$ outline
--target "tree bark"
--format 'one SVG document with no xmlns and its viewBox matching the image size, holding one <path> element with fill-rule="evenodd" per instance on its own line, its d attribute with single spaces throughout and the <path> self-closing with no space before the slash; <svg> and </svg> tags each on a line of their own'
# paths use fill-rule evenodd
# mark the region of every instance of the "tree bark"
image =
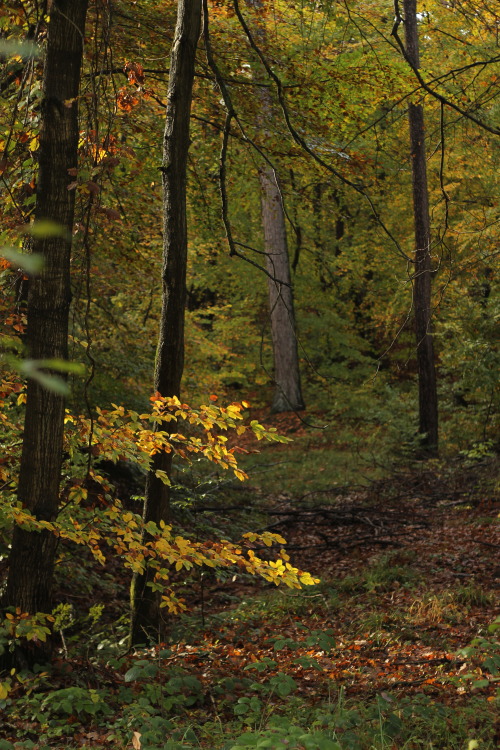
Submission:
<svg viewBox="0 0 500 750">
<path fill-rule="evenodd" d="M 275 390 L 271 409 L 273 413 L 304 410 L 305 406 L 302 394 L 292 287 L 286 227 L 286 220 L 278 173 L 271 165 L 265 163 L 259 167 L 259 178 L 261 189 L 261 209 L 267 270 L 273 278 L 268 278 L 268 290 L 270 309 L 271 334 L 274 360 L 274 376 Z M 274 107 L 271 95 L 265 88 L 260 91 L 261 112 L 258 116 L 258 123 L 267 137 L 266 120 L 272 118 Z M 248 6 L 260 11 L 263 5 L 262 0 L 247 0 Z M 255 34 L 262 45 L 265 41 L 266 35 L 265 28 L 260 27 Z"/>
<path fill-rule="evenodd" d="M 272 404 L 272 413 L 304 410 L 304 402 L 302 396 L 295 324 L 294 306 L 284 212 L 282 202 L 282 198 L 277 175 L 272 167 L 265 165 L 260 168 L 259 176 L 262 193 L 261 200 L 261 207 L 267 270 L 273 278 L 268 278 L 268 286 L 271 326 L 274 360 L 274 378 L 276 387 Z"/>
<path fill-rule="evenodd" d="M 163 396 L 179 396 L 184 363 L 184 319 L 186 299 L 187 236 L 186 203 L 186 182 L 190 116 L 196 51 L 201 25 L 201 0 L 179 0 L 175 33 L 171 56 L 163 150 L 163 239 L 162 306 L 154 379 L 155 390 Z M 135 577 L 132 589 L 132 614 L 131 643 L 142 643 L 152 635 L 160 635 L 163 628 L 158 596 L 148 585 L 152 580 L 152 573 L 148 571 Z M 155 475 L 157 470 L 165 471 L 170 477 L 173 456 L 163 452 L 155 455 L 146 483 L 143 523 L 169 521 L 170 488 Z"/>
<path fill-rule="evenodd" d="M 415 267 L 413 285 L 413 300 L 415 323 L 419 397 L 419 434 L 423 453 L 430 457 L 437 455 L 438 449 L 438 407 L 434 353 L 432 331 L 431 282 L 432 274 L 431 249 L 431 239 L 426 159 L 424 114 L 422 105 L 411 104 L 408 111 L 410 135 L 415 233 Z M 406 52 L 414 68 L 419 68 L 418 23 L 416 9 L 416 0 L 403 0 L 405 19 Z"/>
<path fill-rule="evenodd" d="M 50 220 L 66 230 L 64 236 L 35 238 L 31 242 L 32 251 L 43 255 L 44 265 L 42 272 L 30 281 L 27 306 L 27 322 L 26 343 L 29 357 L 36 360 L 68 358 L 68 323 L 71 298 L 70 277 L 71 234 L 73 229 L 75 191 L 68 191 L 68 185 L 74 178 L 67 171 L 77 167 L 79 129 L 78 124 L 78 98 L 87 6 L 87 0 L 54 0 L 51 7 L 44 75 L 38 158 L 39 163 L 35 215 L 37 221 Z M 60 477 L 62 458 L 65 400 L 63 395 L 47 389 L 31 378 L 28 382 L 23 442 L 17 499 L 39 520 L 54 521 L 58 514 Z M 16 526 L 14 530 L 4 605 L 18 608 L 31 614 L 38 612 L 49 613 L 52 608 L 52 585 L 56 537 L 49 532 L 29 532 Z M 30 648 L 29 661 L 39 660 L 50 653 L 50 644 L 39 644 Z"/>
</svg>

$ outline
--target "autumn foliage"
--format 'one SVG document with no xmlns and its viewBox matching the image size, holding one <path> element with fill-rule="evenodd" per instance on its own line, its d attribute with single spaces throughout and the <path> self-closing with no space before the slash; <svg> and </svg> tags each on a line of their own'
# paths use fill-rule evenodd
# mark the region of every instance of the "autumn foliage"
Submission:
<svg viewBox="0 0 500 750">
<path fill-rule="evenodd" d="M 0 664 L 0 750 L 87 747 L 145 750 L 241 749 L 312 750 L 493 749 L 500 741 L 496 715 L 500 664 L 497 596 L 499 415 L 498 154 L 498 8 L 485 0 L 405 2 L 242 0 L 112 2 L 9 0 L 0 7 Z M 422 450 L 428 435 L 418 416 L 421 343 L 432 333 L 439 419 L 430 454 Z M 294 363 L 285 366 L 304 390 L 293 410 L 270 416 L 270 404 L 281 396 L 272 318 L 279 307 Z M 420 134 L 430 221 L 421 248 L 414 232 L 415 150 L 411 151 L 408 110 L 425 112 L 425 128 Z M 131 582 L 142 576 L 158 608 L 157 629 L 141 631 L 137 649 L 128 650 Z M 46 607 L 8 604 L 9 579 L 17 572 L 28 596 L 42 578 Z M 280 271 L 272 243 L 278 212 L 288 257 Z M 414 289 L 426 275 L 425 322 L 416 324 Z M 180 34 L 186 7 L 195 13 L 196 43 Z M 173 387 L 153 382 L 153 372 L 176 369 Z M 151 502 L 166 497 L 158 523 L 146 519 Z M 53 444 L 50 472 L 32 460 Z M 417 55 L 408 50 L 409 17 L 415 18 Z M 176 327 L 161 318 L 177 294 Z M 27 409 L 40 421 L 29 440 Z M 171 333 L 157 347 L 159 319 Z M 189 57 L 191 73 L 179 85 L 181 68 Z M 39 555 L 29 569 L 30 538 Z M 179 141 L 172 136 L 183 104 Z M 50 473 L 51 489 L 34 496 Z M 274 190 L 264 211 L 266 181 Z M 80 26 L 67 20 L 78 7 Z M 179 187 L 175 211 L 168 203 Z"/>
</svg>

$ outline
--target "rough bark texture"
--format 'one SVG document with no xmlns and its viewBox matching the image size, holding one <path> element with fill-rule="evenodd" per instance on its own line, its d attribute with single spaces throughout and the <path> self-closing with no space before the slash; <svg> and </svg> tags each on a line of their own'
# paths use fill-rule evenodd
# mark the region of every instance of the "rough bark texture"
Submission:
<svg viewBox="0 0 500 750">
<path fill-rule="evenodd" d="M 35 215 L 37 220 L 50 219 L 66 229 L 66 236 L 32 240 L 32 251 L 44 255 L 44 267 L 41 274 L 32 279 L 29 286 L 26 341 L 29 357 L 37 360 L 54 358 L 65 360 L 68 355 L 68 322 L 71 297 L 70 275 L 71 234 L 73 225 L 75 193 L 66 188 L 74 178 L 67 171 L 77 166 L 78 132 L 78 100 L 87 0 L 54 0 L 51 7 L 44 75 L 44 94 L 41 111 L 38 182 Z M 46 389 L 34 380 L 28 380 L 27 399 L 18 493 L 20 502 L 39 519 L 51 521 L 57 518 L 63 438 L 65 399 L 62 395 Z M 51 595 L 56 538 L 48 532 L 29 532 L 15 527 L 9 565 L 9 573 L 4 604 L 31 613 L 52 611 Z M 41 643 L 26 659 L 39 658 L 44 647 Z"/>
<path fill-rule="evenodd" d="M 302 396 L 295 324 L 294 309 L 284 211 L 277 176 L 271 166 L 267 165 L 258 170 L 262 193 L 261 205 L 267 268 L 273 279 L 268 278 L 268 284 L 274 363 L 274 376 L 276 387 L 272 405 L 272 412 L 295 411 L 305 409 Z"/>
<path fill-rule="evenodd" d="M 415 267 L 413 289 L 413 301 L 415 320 L 416 344 L 419 390 L 419 433 L 425 454 L 432 456 L 437 455 L 438 445 L 438 408 L 432 328 L 431 290 L 432 267 L 430 249 L 431 238 L 426 165 L 425 134 L 423 106 L 411 104 L 409 108 L 409 117 L 415 229 Z M 417 69 L 419 65 L 418 31 L 416 8 L 416 0 L 404 0 L 406 51 L 411 62 Z"/>
<path fill-rule="evenodd" d="M 189 128 L 196 49 L 201 27 L 201 0 L 179 0 L 177 22 L 171 56 L 163 153 L 163 233 L 162 308 L 155 371 L 154 388 L 163 396 L 179 396 L 184 362 L 184 316 L 186 300 L 187 233 L 186 206 L 186 175 L 189 144 Z M 152 580 L 149 572 L 135 578 L 132 590 L 132 622 L 131 635 L 133 643 L 144 643 L 150 635 L 158 636 L 162 630 L 161 611 L 158 607 L 158 597 L 147 584 Z M 169 487 L 156 477 L 158 468 L 171 474 L 171 454 L 160 453 L 155 456 L 152 468 L 148 475 L 145 494 L 144 521 L 158 523 L 169 519 Z"/>
</svg>

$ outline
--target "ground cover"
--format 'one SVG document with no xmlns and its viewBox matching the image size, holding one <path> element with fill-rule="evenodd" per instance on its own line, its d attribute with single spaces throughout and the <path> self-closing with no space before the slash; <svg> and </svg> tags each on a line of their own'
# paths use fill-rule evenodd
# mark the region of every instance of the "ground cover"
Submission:
<svg viewBox="0 0 500 750">
<path fill-rule="evenodd" d="M 328 467 L 317 486 L 305 485 L 291 463 L 286 490 L 257 472 L 248 483 L 229 485 L 214 479 L 214 490 L 198 508 L 179 509 L 183 523 L 228 530 L 249 524 L 284 534 L 293 563 L 321 577 L 320 584 L 300 591 L 279 590 L 250 580 L 199 575 L 179 584 L 190 607 L 187 615 L 172 620 L 171 641 L 128 652 L 125 646 L 127 579 L 116 574 L 111 563 L 104 574 L 82 559 L 83 574 L 59 586 L 70 606 L 60 611 L 60 650 L 55 662 L 32 673 L 6 676 L 10 691 L 0 701 L 0 750 L 58 748 L 131 748 L 149 750 L 276 748 L 280 750 L 465 749 L 495 749 L 499 743 L 500 599 L 499 595 L 500 499 L 497 458 L 462 456 L 454 459 L 395 466 L 382 478 L 365 477 L 355 482 L 354 458 L 350 456 L 351 483 L 339 482 L 331 470 L 330 446 L 295 417 L 279 418 L 281 429 L 295 437 L 294 454 L 318 452 L 313 460 Z M 265 448 L 257 460 L 264 465 L 281 462 L 288 448 L 278 445 Z"/>
</svg>

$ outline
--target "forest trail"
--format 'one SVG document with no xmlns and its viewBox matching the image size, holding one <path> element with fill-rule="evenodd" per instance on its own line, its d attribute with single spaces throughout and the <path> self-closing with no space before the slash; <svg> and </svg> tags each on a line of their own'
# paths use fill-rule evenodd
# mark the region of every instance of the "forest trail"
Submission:
<svg viewBox="0 0 500 750">
<path fill-rule="evenodd" d="M 457 699 L 464 691 L 451 686 L 453 677 L 459 678 L 467 663 L 455 653 L 466 646 L 500 614 L 500 556 L 500 493 L 489 480 L 495 473 L 496 461 L 488 461 L 451 466 L 448 471 L 423 465 L 374 482 L 367 487 L 341 488 L 309 493 L 302 497 L 276 496 L 268 507 L 269 529 L 285 536 L 292 563 L 323 579 L 314 591 L 266 593 L 261 610 L 274 612 L 268 623 L 255 622 L 255 637 L 250 637 L 253 626 L 250 601 L 234 619 L 234 627 L 223 634 L 215 627 L 207 638 L 219 656 L 212 658 L 222 666 L 233 646 L 238 648 L 238 658 L 229 660 L 232 670 L 236 663 L 242 668 L 263 655 L 272 656 L 274 647 L 265 640 L 276 634 L 303 644 L 275 655 L 281 670 L 288 670 L 299 655 L 312 655 L 306 641 L 309 631 L 331 632 L 337 646 L 328 657 L 318 649 L 321 669 L 299 670 L 298 681 L 308 694 L 323 683 L 326 676 L 351 694 L 397 690 L 437 695 L 452 692 Z M 228 584 L 205 593 L 209 601 L 219 593 L 228 601 Z M 250 591 L 235 583 L 234 598 L 250 598 Z"/>
<path fill-rule="evenodd" d="M 423 463 L 364 486 L 338 487 L 294 497 L 283 493 L 265 496 L 249 483 L 241 486 L 236 499 L 257 497 L 262 527 L 284 535 L 292 563 L 322 578 L 320 584 L 297 591 L 244 579 L 195 575 L 183 585 L 189 613 L 172 621 L 172 642 L 105 660 L 107 645 L 97 658 L 73 650 L 70 637 L 53 663 L 47 697 L 43 698 L 43 675 L 37 679 L 37 693 L 25 695 L 21 682 L 12 692 L 12 699 L 50 707 L 52 698 L 91 688 L 96 696 L 107 693 L 114 719 L 99 715 L 100 702 L 92 716 L 74 709 L 64 720 L 55 711 L 50 729 L 39 716 L 29 721 L 14 713 L 7 716 L 3 737 L 50 737 L 50 747 L 130 747 L 125 738 L 133 735 L 140 750 L 163 747 L 155 721 L 172 728 L 171 748 L 232 748 L 231 738 L 243 732 L 249 743 L 277 735 L 269 747 L 284 748 L 277 734 L 299 732 L 294 722 L 318 728 L 323 720 L 328 737 L 333 729 L 339 748 L 466 747 L 465 740 L 480 736 L 482 749 L 496 748 L 500 735 L 496 711 L 496 681 L 485 665 L 499 662 L 498 636 L 487 628 L 499 617 L 500 496 L 494 478 L 498 473 L 498 459 L 443 464 Z M 158 689 L 169 707 L 162 719 L 149 720 Z M 122 589 L 116 589 L 110 612 L 123 607 L 127 582 L 122 580 Z M 220 513 L 203 514 L 205 523 L 225 525 Z M 70 732 L 75 744 L 58 744 L 57 734 Z M 291 747 L 324 747 L 310 738 Z M 404 744 L 409 732 L 417 744 Z M 134 705 L 137 718 L 129 719 Z"/>
</svg>

